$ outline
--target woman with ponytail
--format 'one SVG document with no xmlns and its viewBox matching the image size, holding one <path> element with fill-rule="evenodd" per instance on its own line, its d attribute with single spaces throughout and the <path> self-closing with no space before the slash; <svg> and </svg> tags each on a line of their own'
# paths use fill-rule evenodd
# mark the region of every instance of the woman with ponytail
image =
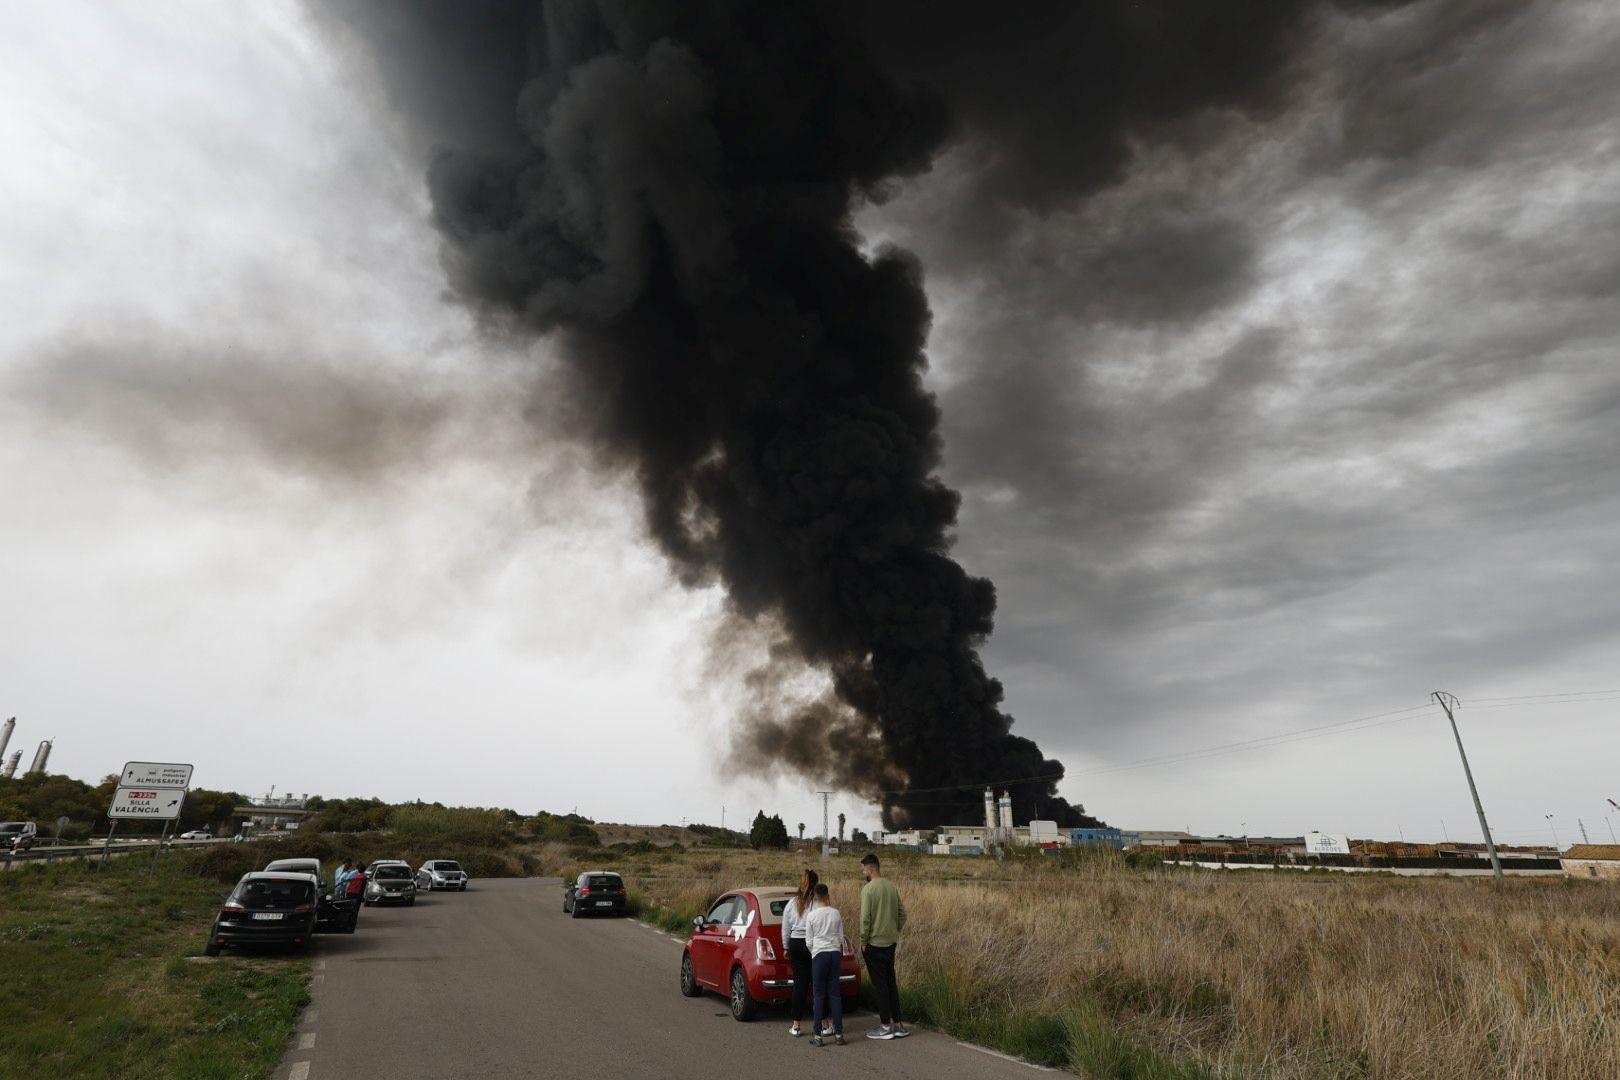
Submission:
<svg viewBox="0 0 1620 1080">
<path fill-rule="evenodd" d="M 796 894 L 785 906 L 782 917 L 782 938 L 793 973 L 790 1035 L 798 1038 L 802 1033 L 800 1027 L 812 986 L 812 963 L 806 940 L 805 917 L 811 909 L 819 879 L 815 871 L 805 867 Z"/>
</svg>

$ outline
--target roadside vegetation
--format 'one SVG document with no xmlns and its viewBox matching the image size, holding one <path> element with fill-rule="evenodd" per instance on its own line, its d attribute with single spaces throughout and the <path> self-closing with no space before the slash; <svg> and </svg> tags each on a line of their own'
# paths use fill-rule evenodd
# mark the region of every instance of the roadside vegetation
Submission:
<svg viewBox="0 0 1620 1080">
<path fill-rule="evenodd" d="M 228 887 L 196 871 L 179 852 L 166 853 L 155 872 L 145 854 L 112 858 L 104 868 L 94 859 L 28 865 L 0 875 L 0 1073 L 7 1077 L 71 1077 L 89 1080 L 232 1080 L 269 1075 L 281 1057 L 307 996 L 310 960 L 291 954 L 230 955 L 216 960 L 200 956 L 211 921 Z"/>
<path fill-rule="evenodd" d="M 1620 1076 L 1620 890 L 1610 883 L 1549 879 L 1412 878 L 1331 873 L 1212 872 L 1163 867 L 1150 858 L 1134 866 L 1112 851 L 1075 851 L 1061 857 L 941 858 L 905 853 L 885 858 L 885 870 L 900 884 L 910 916 L 899 957 L 904 1003 L 912 1018 L 966 1039 L 1097 1077 L 1447 1078 L 1481 1076 L 1554 1078 Z M 805 864 L 821 871 L 850 927 L 856 925 L 860 879 L 856 854 L 835 855 L 824 867 L 816 854 L 625 848 L 582 850 L 549 845 L 540 863 L 563 874 L 594 867 L 623 873 L 639 916 L 681 933 L 718 893 L 743 885 L 792 884 Z"/>
</svg>

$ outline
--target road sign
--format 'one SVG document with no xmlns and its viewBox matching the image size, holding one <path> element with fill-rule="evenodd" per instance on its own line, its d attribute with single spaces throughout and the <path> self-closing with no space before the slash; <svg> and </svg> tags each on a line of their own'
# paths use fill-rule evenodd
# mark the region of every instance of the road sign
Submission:
<svg viewBox="0 0 1620 1080">
<path fill-rule="evenodd" d="M 120 786 L 133 787 L 188 788 L 194 767 L 189 764 L 179 764 L 133 761 L 126 763 L 119 781 Z"/>
<path fill-rule="evenodd" d="M 175 820 L 179 817 L 186 793 L 183 789 L 165 788 L 149 786 L 139 787 L 119 786 L 115 792 L 107 817 L 118 819 Z"/>
</svg>

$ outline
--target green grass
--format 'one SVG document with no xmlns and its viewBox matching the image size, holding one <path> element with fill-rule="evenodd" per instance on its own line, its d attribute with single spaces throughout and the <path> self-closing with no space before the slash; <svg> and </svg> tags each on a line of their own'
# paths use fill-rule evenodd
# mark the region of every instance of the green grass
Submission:
<svg viewBox="0 0 1620 1080">
<path fill-rule="evenodd" d="M 309 959 L 294 955 L 229 953 L 217 960 L 200 957 L 210 922 L 229 887 L 189 871 L 176 852 L 150 877 L 147 857 L 125 855 L 102 867 L 93 859 L 31 865 L 0 876 L 0 1075 L 86 1078 L 217 1080 L 266 1077 L 279 1061 L 308 995 Z"/>
</svg>

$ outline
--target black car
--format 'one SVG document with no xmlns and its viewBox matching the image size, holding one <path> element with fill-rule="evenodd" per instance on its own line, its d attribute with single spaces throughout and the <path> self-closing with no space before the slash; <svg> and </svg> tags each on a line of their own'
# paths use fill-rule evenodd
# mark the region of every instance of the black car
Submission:
<svg viewBox="0 0 1620 1080">
<path fill-rule="evenodd" d="M 206 955 L 217 956 L 225 946 L 278 945 L 309 948 L 315 931 L 320 904 L 314 879 L 304 873 L 254 872 L 244 876 L 223 904 L 211 930 L 205 950 Z"/>
<path fill-rule="evenodd" d="M 586 914 L 613 914 L 622 915 L 627 912 L 627 894 L 621 876 L 615 872 L 592 871 L 580 874 L 575 881 L 564 887 L 563 911 L 576 919 Z"/>
</svg>

